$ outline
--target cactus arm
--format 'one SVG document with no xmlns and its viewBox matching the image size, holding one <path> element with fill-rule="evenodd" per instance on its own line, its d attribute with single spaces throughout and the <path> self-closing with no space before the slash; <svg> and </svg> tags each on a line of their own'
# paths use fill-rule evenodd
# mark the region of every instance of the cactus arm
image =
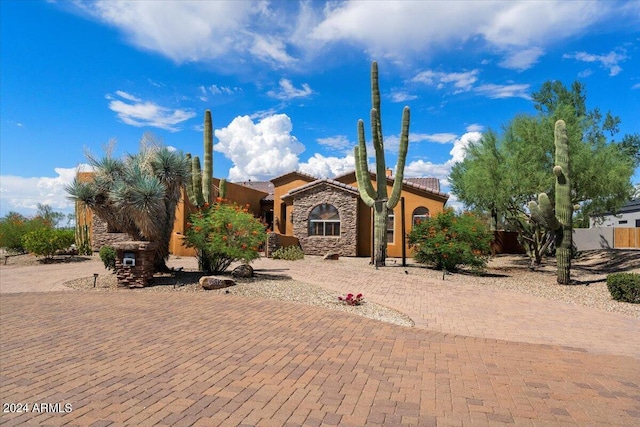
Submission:
<svg viewBox="0 0 640 427">
<path fill-rule="evenodd" d="M 371 68 L 371 81 L 372 103 L 372 108 L 376 110 L 378 114 L 379 119 L 381 116 L 381 106 L 379 86 L 378 75 L 378 65 L 376 61 L 373 61 Z M 381 137 L 382 133 L 381 124 L 381 120 L 378 119 L 376 125 L 376 131 Z M 374 123 L 372 120 L 372 126 Z"/>
<path fill-rule="evenodd" d="M 195 206 L 199 207 L 203 206 L 205 202 L 202 191 L 202 174 L 200 162 L 198 155 L 192 158 L 192 172 L 193 192 L 196 200 Z"/>
<path fill-rule="evenodd" d="M 551 206 L 551 203 L 547 194 L 541 192 L 538 196 L 538 202 L 530 201 L 528 205 L 533 220 L 544 227 L 554 231 L 558 229 L 560 225 Z"/>
<path fill-rule="evenodd" d="M 193 185 L 193 178 L 192 173 L 191 173 L 185 187 L 186 187 L 186 191 L 187 197 L 190 202 L 195 205 L 196 201 Z M 185 157 L 189 165 L 192 165 L 192 158 L 190 153 L 186 153 Z"/>
<path fill-rule="evenodd" d="M 203 198 L 206 203 L 212 204 L 212 196 L 211 191 L 212 187 L 213 165 L 213 145 L 212 122 L 211 110 L 205 110 L 204 137 L 204 168 L 202 182 Z"/>
<path fill-rule="evenodd" d="M 364 129 L 364 122 L 361 120 L 358 121 L 358 145 L 354 149 L 354 154 L 356 169 L 356 177 L 360 194 L 363 200 L 367 206 L 372 206 L 376 197 L 376 193 L 371 183 L 368 167 L 368 162 L 365 138 Z"/>
<path fill-rule="evenodd" d="M 404 174 L 404 170 L 408 148 L 409 138 L 410 110 L 408 106 L 405 106 L 403 110 L 399 151 L 396 167 L 396 173 L 392 190 L 391 195 L 387 203 L 387 208 L 392 209 L 395 207 L 400 199 Z"/>
</svg>

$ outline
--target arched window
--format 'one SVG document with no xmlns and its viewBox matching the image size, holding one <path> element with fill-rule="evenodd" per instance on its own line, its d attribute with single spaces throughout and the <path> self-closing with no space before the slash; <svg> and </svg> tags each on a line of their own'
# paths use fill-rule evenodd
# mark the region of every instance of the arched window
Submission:
<svg viewBox="0 0 640 427">
<path fill-rule="evenodd" d="M 413 226 L 414 226 L 425 220 L 430 217 L 430 215 L 429 210 L 425 207 L 418 207 L 413 211 L 412 222 Z"/>
<path fill-rule="evenodd" d="M 340 219 L 338 210 L 333 205 L 324 203 L 326 204 L 321 204 L 313 208 L 309 216 L 309 236 L 340 236 Z"/>
</svg>

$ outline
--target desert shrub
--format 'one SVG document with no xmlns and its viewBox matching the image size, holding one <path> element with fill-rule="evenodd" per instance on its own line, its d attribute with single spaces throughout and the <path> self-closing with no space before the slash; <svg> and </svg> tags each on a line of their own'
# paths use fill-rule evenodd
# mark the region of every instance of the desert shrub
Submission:
<svg viewBox="0 0 640 427">
<path fill-rule="evenodd" d="M 438 269 L 449 271 L 455 271 L 458 266 L 464 265 L 481 270 L 486 267 L 490 250 L 490 243 L 492 236 L 484 222 L 470 213 L 465 213 L 457 216 L 453 210 L 448 209 L 434 217 L 429 218 L 415 225 L 413 229 L 409 234 L 409 243 L 414 249 L 414 257 L 417 262 L 432 264 Z"/>
<path fill-rule="evenodd" d="M 607 276 L 607 286 L 611 295 L 614 300 L 632 303 L 640 303 L 640 274 L 634 273 L 614 273 Z"/>
<path fill-rule="evenodd" d="M 292 260 L 290 261 L 304 259 L 304 253 L 299 246 L 289 246 L 287 247 L 281 247 L 272 253 L 272 259 Z"/>
<path fill-rule="evenodd" d="M 259 248 L 266 239 L 265 225 L 248 212 L 248 207 L 243 208 L 225 203 L 218 203 L 191 216 L 185 236 L 184 242 L 186 246 L 196 248 L 200 269 L 206 272 L 224 272 L 232 262 L 240 260 L 248 263 L 259 257 Z"/>
<path fill-rule="evenodd" d="M 46 223 L 41 217 L 29 218 L 15 212 L 10 212 L 0 220 L 0 247 L 4 248 L 11 252 L 18 253 L 24 253 L 28 251 L 24 246 L 23 241 L 24 237 L 30 232 L 42 228 L 51 228 L 50 224 Z"/>
<path fill-rule="evenodd" d="M 116 259 L 117 253 L 114 247 L 108 246 L 104 246 L 99 250 L 99 255 L 106 269 L 115 271 L 116 267 Z"/>
<path fill-rule="evenodd" d="M 22 239 L 24 248 L 28 251 L 38 256 L 43 256 L 46 261 L 51 260 L 57 251 L 66 250 L 74 243 L 75 239 L 73 230 L 67 229 L 57 229 L 42 227 L 27 233 Z"/>
</svg>

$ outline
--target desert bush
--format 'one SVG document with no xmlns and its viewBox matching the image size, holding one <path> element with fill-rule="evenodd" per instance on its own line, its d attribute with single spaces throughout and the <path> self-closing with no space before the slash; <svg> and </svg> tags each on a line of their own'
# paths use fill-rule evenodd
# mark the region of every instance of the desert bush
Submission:
<svg viewBox="0 0 640 427">
<path fill-rule="evenodd" d="M 614 300 L 632 303 L 640 303 L 640 274 L 634 273 L 614 273 L 607 276 L 607 286 L 611 295 Z"/>
<path fill-rule="evenodd" d="M 108 246 L 104 246 L 99 250 L 99 255 L 106 269 L 115 271 L 116 267 L 116 259 L 117 253 L 114 247 Z"/>
<path fill-rule="evenodd" d="M 69 229 L 57 229 L 42 227 L 27 233 L 22 240 L 24 248 L 28 251 L 38 256 L 43 256 L 46 261 L 52 260 L 56 252 L 68 249 L 75 241 L 74 231 Z"/>
<path fill-rule="evenodd" d="M 24 237 L 30 232 L 42 228 L 51 228 L 51 226 L 40 217 L 28 218 L 16 212 L 10 212 L 0 220 L 0 246 L 11 252 L 18 253 L 24 253 L 28 251 L 24 246 L 23 241 Z"/>
<path fill-rule="evenodd" d="M 409 243 L 414 249 L 414 257 L 417 262 L 433 264 L 435 268 L 454 272 L 458 266 L 464 265 L 481 270 L 485 268 L 490 254 L 490 243 L 492 236 L 485 224 L 475 216 L 468 212 L 457 216 L 453 210 L 448 209 L 434 217 L 429 218 L 415 225 L 413 229 L 409 234 Z"/>
<path fill-rule="evenodd" d="M 289 246 L 287 247 L 281 247 L 272 253 L 272 259 L 292 260 L 290 261 L 304 259 L 304 253 L 299 246 Z"/>
<path fill-rule="evenodd" d="M 217 203 L 192 215 L 186 232 L 184 242 L 186 246 L 196 248 L 200 269 L 206 272 L 224 272 L 232 262 L 240 260 L 247 263 L 259 257 L 259 248 L 266 239 L 265 225 L 248 212 L 248 207 L 243 208 L 225 203 Z"/>
</svg>

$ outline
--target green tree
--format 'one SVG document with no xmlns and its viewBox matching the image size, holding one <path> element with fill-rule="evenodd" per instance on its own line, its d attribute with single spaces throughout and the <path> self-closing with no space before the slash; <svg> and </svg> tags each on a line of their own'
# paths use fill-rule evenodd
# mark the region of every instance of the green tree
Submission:
<svg viewBox="0 0 640 427">
<path fill-rule="evenodd" d="M 552 234 L 531 219 L 527 206 L 528 202 L 537 199 L 537 194 L 544 192 L 554 199 L 554 177 L 552 173 L 554 154 L 554 124 L 559 119 L 565 120 L 570 145 L 572 178 L 572 203 L 581 205 L 577 216 L 588 219 L 592 215 L 597 216 L 609 211 L 615 211 L 630 199 L 633 189 L 630 179 L 633 174 L 635 164 L 632 156 L 631 141 L 624 145 L 607 140 L 607 133 L 614 137 L 621 119 L 608 113 L 603 116 L 598 109 L 586 110 L 586 90 L 579 82 L 574 83 L 569 90 L 558 81 L 544 83 L 540 91 L 532 95 L 538 116 L 518 115 L 505 126 L 502 134 L 495 143 L 496 151 L 489 150 L 494 144 L 491 132 L 479 142 L 468 147 L 466 159 L 454 168 L 451 175 L 452 191 L 465 205 L 478 207 L 487 211 L 497 209 L 519 230 L 522 241 L 534 263 L 539 264 L 552 240 Z M 495 167 L 498 158 L 502 167 Z M 497 186 L 499 190 L 486 189 Z"/>
<path fill-rule="evenodd" d="M 81 182 L 76 179 L 67 189 L 71 199 L 81 201 L 110 226 L 128 234 L 135 240 L 157 242 L 157 249 L 154 255 L 154 268 L 158 271 L 166 270 L 166 260 L 169 254 L 169 243 L 175 217 L 176 206 L 181 197 L 181 191 L 190 176 L 190 165 L 182 153 L 170 150 L 155 142 L 151 135 L 144 135 L 138 155 L 128 155 L 123 159 L 114 159 L 108 149 L 104 158 L 96 158 L 89 154 L 88 159 L 95 172 L 93 180 L 89 182 Z"/>
</svg>

